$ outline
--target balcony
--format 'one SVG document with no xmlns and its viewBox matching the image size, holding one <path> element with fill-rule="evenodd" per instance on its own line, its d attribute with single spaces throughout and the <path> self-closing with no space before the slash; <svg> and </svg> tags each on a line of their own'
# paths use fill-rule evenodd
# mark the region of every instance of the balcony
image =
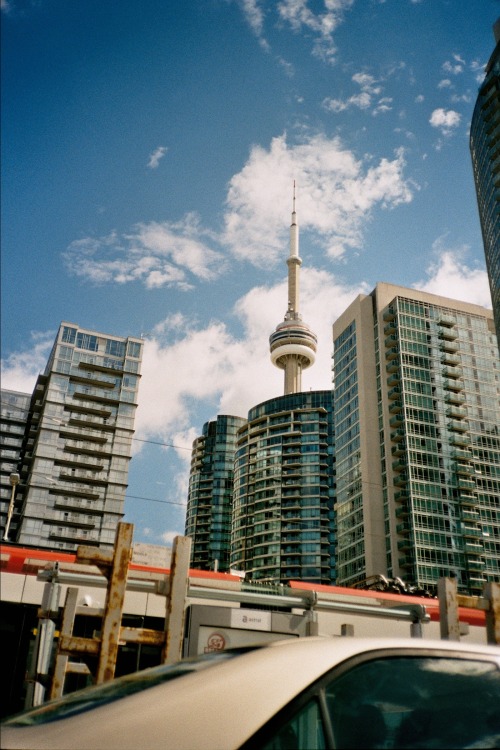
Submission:
<svg viewBox="0 0 500 750">
<path fill-rule="evenodd" d="M 395 514 L 398 519 L 405 518 L 409 517 L 409 510 L 407 504 L 405 503 L 396 509 L 396 513 Z"/>
<path fill-rule="evenodd" d="M 463 371 L 461 367 L 457 366 L 445 366 L 442 371 L 443 377 L 447 379 L 457 379 L 462 377 Z M 463 388 L 462 384 L 459 388 Z"/>
<path fill-rule="evenodd" d="M 453 353 L 443 352 L 441 359 L 442 364 L 449 365 L 454 365 L 458 366 L 461 362 L 460 357 Z"/>
<path fill-rule="evenodd" d="M 482 531 L 480 527 L 474 526 L 470 526 L 466 524 L 462 523 L 462 534 L 466 537 L 478 539 L 482 539 Z M 482 550 L 482 544 L 481 547 Z"/>
<path fill-rule="evenodd" d="M 400 456 L 404 454 L 406 450 L 405 446 L 400 442 L 392 446 L 391 447 L 391 452 L 392 456 L 396 457 Z"/>
<path fill-rule="evenodd" d="M 394 500 L 397 502 L 405 502 L 409 500 L 409 494 L 407 489 L 403 489 L 396 491 L 394 494 Z"/>
<path fill-rule="evenodd" d="M 403 424 L 404 420 L 403 416 L 401 413 L 393 416 L 389 421 L 389 423 L 392 428 L 396 428 L 401 426 Z"/>
<path fill-rule="evenodd" d="M 392 334 L 386 337 L 384 342 L 386 348 L 399 345 L 398 344 L 398 337 L 396 334 Z"/>
<path fill-rule="evenodd" d="M 405 522 L 401 523 L 396 526 L 396 530 L 398 534 L 405 536 L 409 534 L 411 530 L 410 525 L 408 522 Z"/>
<path fill-rule="evenodd" d="M 460 406 L 465 403 L 466 397 L 465 399 L 465 394 L 460 391 L 450 391 L 445 394 L 445 401 L 447 404 L 456 405 Z"/>
<path fill-rule="evenodd" d="M 392 387 L 388 393 L 388 398 L 392 400 L 400 397 L 401 395 L 401 389 L 400 387 L 396 385 L 396 386 Z"/>
<path fill-rule="evenodd" d="M 461 515 L 463 521 L 466 522 L 478 522 L 480 519 L 479 513 L 475 510 L 467 509 L 463 509 Z"/>
<path fill-rule="evenodd" d="M 451 327 L 455 326 L 456 322 L 454 318 L 448 315 L 444 315 L 439 316 L 438 320 L 438 324 L 441 326 L 446 327 Z"/>
<path fill-rule="evenodd" d="M 394 479 L 394 485 L 398 486 L 402 486 L 408 483 L 408 476 L 406 472 L 400 472 L 402 473 L 396 475 Z"/>
<path fill-rule="evenodd" d="M 448 379 L 443 382 L 444 389 L 450 391 L 454 392 L 458 392 L 463 390 L 463 382 L 459 379 Z"/>
<path fill-rule="evenodd" d="M 467 561 L 466 562 L 468 571 L 480 572 L 484 570 L 485 566 L 485 561 L 480 558 L 467 557 Z"/>
<path fill-rule="evenodd" d="M 458 337 L 458 332 L 452 327 L 443 327 L 439 332 L 439 338 L 443 340 L 450 340 L 455 341 Z"/>
<path fill-rule="evenodd" d="M 400 377 L 399 373 L 392 373 L 387 379 L 387 383 L 388 387 L 391 387 L 400 384 Z"/>
<path fill-rule="evenodd" d="M 441 351 L 447 354 L 456 354 L 459 350 L 459 346 L 456 342 L 444 339 L 440 343 L 440 347 Z"/>
<path fill-rule="evenodd" d="M 390 320 L 392 321 L 387 322 L 385 326 L 384 327 L 384 334 L 387 335 L 391 334 L 396 332 L 397 328 L 396 324 L 394 320 Z"/>
<path fill-rule="evenodd" d="M 469 464 L 457 463 L 456 470 L 457 474 L 464 476 L 473 477 L 475 476 L 475 470 L 473 466 Z"/>
<path fill-rule="evenodd" d="M 465 408 L 457 406 L 451 406 L 446 409 L 446 417 L 453 419 L 462 419 L 466 418 L 467 414 L 467 410 Z"/>
<path fill-rule="evenodd" d="M 405 430 L 403 429 L 396 429 L 391 432 L 390 437 L 391 441 L 397 443 L 405 439 Z"/>
<path fill-rule="evenodd" d="M 399 349 L 396 345 L 395 347 L 392 347 L 386 351 L 386 359 L 389 360 L 393 360 L 398 357 L 399 353 Z"/>
<path fill-rule="evenodd" d="M 459 461 L 468 461 L 472 460 L 472 453 L 470 450 L 462 449 L 455 449 L 451 455 L 452 459 Z"/>
<path fill-rule="evenodd" d="M 462 508 L 466 507 L 471 508 L 475 508 L 477 504 L 477 500 L 474 494 L 464 491 L 459 493 L 458 499 Z M 463 509 L 462 513 L 466 512 Z"/>
<path fill-rule="evenodd" d="M 476 489 L 476 484 L 474 480 L 472 479 L 468 479 L 460 477 L 459 476 L 457 483 L 459 490 L 472 490 L 472 491 Z"/>
<path fill-rule="evenodd" d="M 401 457 L 394 461 L 393 461 L 392 465 L 393 471 L 399 472 L 400 471 L 404 471 L 407 467 L 407 461 L 405 457 L 401 455 Z"/>
<path fill-rule="evenodd" d="M 413 566 L 414 564 L 413 556 L 407 555 L 406 556 L 400 557 L 398 561 L 400 567 L 404 568 L 408 568 Z"/>
<path fill-rule="evenodd" d="M 389 412 L 392 414 L 396 414 L 402 411 L 403 409 L 403 404 L 402 400 L 398 399 L 399 400 L 392 401 L 390 404 L 389 408 Z"/>
<path fill-rule="evenodd" d="M 470 436 L 467 434 L 456 433 L 451 436 L 450 441 L 450 445 L 456 447 L 461 447 L 470 445 Z"/>
<path fill-rule="evenodd" d="M 383 320 L 387 322 L 392 321 L 396 318 L 396 313 L 393 307 L 390 306 L 384 311 L 383 316 Z"/>
<path fill-rule="evenodd" d="M 459 420 L 456 419 L 449 422 L 448 423 L 448 429 L 455 432 L 466 432 L 468 428 L 467 424 Z"/>
<path fill-rule="evenodd" d="M 390 359 L 390 360 L 386 365 L 386 372 L 392 373 L 396 372 L 399 368 L 400 364 L 399 359 L 398 357 Z"/>
</svg>

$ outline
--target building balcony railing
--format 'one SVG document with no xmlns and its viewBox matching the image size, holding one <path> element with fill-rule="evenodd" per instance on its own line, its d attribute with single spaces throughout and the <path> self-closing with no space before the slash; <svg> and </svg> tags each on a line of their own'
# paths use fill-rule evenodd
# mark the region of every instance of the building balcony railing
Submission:
<svg viewBox="0 0 500 750">
<path fill-rule="evenodd" d="M 404 419 L 402 413 L 399 413 L 390 418 L 389 423 L 392 428 L 396 428 L 402 425 L 404 421 Z"/>
<path fill-rule="evenodd" d="M 452 379 L 448 379 L 444 380 L 443 385 L 444 389 L 449 392 L 449 396 L 452 393 L 459 393 L 463 391 L 463 382 L 460 378 Z"/>
<path fill-rule="evenodd" d="M 457 379 L 462 378 L 463 374 L 462 368 L 458 366 L 445 366 L 442 371 L 443 377 L 447 379 Z M 460 387 L 463 388 L 463 383 Z"/>
<path fill-rule="evenodd" d="M 406 458 L 403 456 L 392 462 L 392 466 L 393 470 L 398 472 L 400 471 L 404 471 L 407 467 L 407 462 Z"/>
<path fill-rule="evenodd" d="M 448 340 L 455 341 L 458 337 L 458 333 L 453 326 L 450 327 L 446 326 L 442 327 L 438 334 L 440 339 L 444 340 Z"/>
<path fill-rule="evenodd" d="M 394 493 L 394 500 L 397 502 L 405 502 L 409 500 L 409 494 L 407 489 L 400 489 Z"/>
<path fill-rule="evenodd" d="M 480 516 L 478 512 L 469 508 L 462 510 L 461 517 L 464 522 L 470 521 L 468 522 L 477 522 L 480 520 Z"/>
<path fill-rule="evenodd" d="M 458 405 L 464 404 L 466 400 L 465 394 L 460 391 L 448 391 L 445 395 L 445 401 L 447 404 Z"/>
<path fill-rule="evenodd" d="M 461 477 L 459 477 L 457 483 L 459 490 L 475 490 L 476 488 L 476 484 L 474 480 L 472 479 L 468 479 Z"/>
<path fill-rule="evenodd" d="M 450 438 L 450 445 L 454 447 L 458 447 L 469 446 L 471 441 L 470 436 L 466 433 L 454 433 Z"/>
<path fill-rule="evenodd" d="M 391 441 L 397 443 L 405 439 L 405 430 L 403 429 L 394 429 L 390 434 Z"/>
<path fill-rule="evenodd" d="M 404 551 L 410 549 L 412 545 L 409 539 L 404 539 L 402 540 L 398 540 L 397 545 L 397 549 L 400 551 Z"/>
<path fill-rule="evenodd" d="M 392 386 L 400 384 L 401 380 L 399 373 L 391 373 L 387 379 L 387 383 L 388 387 L 392 387 Z"/>
<path fill-rule="evenodd" d="M 387 322 L 392 321 L 394 320 L 396 316 L 396 312 L 392 306 L 390 306 L 384 311 L 383 316 L 383 320 Z"/>
<path fill-rule="evenodd" d="M 459 475 L 471 477 L 475 477 L 475 469 L 471 464 L 457 463 L 456 467 L 456 471 Z"/>
<path fill-rule="evenodd" d="M 393 346 L 395 347 L 392 347 L 386 351 L 386 359 L 391 360 L 393 360 L 398 357 L 399 353 L 399 349 L 397 346 Z"/>
<path fill-rule="evenodd" d="M 397 328 L 395 320 L 391 320 L 386 323 L 384 327 L 384 333 L 386 336 L 392 334 L 396 332 Z"/>
<path fill-rule="evenodd" d="M 448 429 L 455 432 L 466 432 L 468 428 L 467 424 L 464 422 L 457 419 L 455 419 L 448 422 Z"/>
<path fill-rule="evenodd" d="M 389 408 L 389 412 L 392 414 L 396 414 L 402 411 L 403 409 L 403 404 L 402 400 L 398 399 L 391 402 Z"/>
<path fill-rule="evenodd" d="M 403 504 L 397 508 L 395 514 L 398 519 L 401 519 L 408 518 L 409 514 L 409 510 L 408 505 L 405 503 Z"/>
<path fill-rule="evenodd" d="M 397 357 L 393 358 L 388 358 L 389 360 L 387 364 L 386 365 L 386 372 L 390 373 L 394 373 L 395 372 L 399 369 L 400 363 L 399 359 L 400 358 Z"/>
<path fill-rule="evenodd" d="M 452 327 L 456 325 L 456 322 L 454 318 L 448 315 L 443 314 L 439 317 L 438 322 L 439 325 L 445 327 Z"/>
<path fill-rule="evenodd" d="M 404 536 L 410 534 L 411 530 L 410 524 L 408 522 L 404 522 L 397 525 L 396 528 L 397 533 Z"/>
<path fill-rule="evenodd" d="M 442 364 L 449 365 L 460 365 L 461 361 L 460 357 L 453 353 L 443 352 L 441 359 Z"/>
<path fill-rule="evenodd" d="M 397 385 L 396 385 L 390 389 L 388 393 L 388 397 L 390 400 L 399 398 L 401 395 L 401 388 Z"/>
<path fill-rule="evenodd" d="M 440 343 L 440 347 L 441 351 L 447 354 L 456 354 L 459 350 L 459 345 L 454 341 L 447 339 L 442 339 Z"/>
<path fill-rule="evenodd" d="M 458 494 L 458 499 L 462 507 L 470 507 L 475 508 L 477 504 L 477 499 L 475 495 L 470 493 L 471 492 L 463 491 Z"/>
<path fill-rule="evenodd" d="M 462 534 L 466 537 L 474 538 L 478 539 L 482 539 L 482 532 L 481 528 L 462 523 Z"/>
<path fill-rule="evenodd" d="M 457 406 L 451 406 L 446 409 L 446 417 L 453 419 L 463 419 L 467 417 L 467 411 L 465 408 Z"/>
<path fill-rule="evenodd" d="M 391 452 L 392 456 L 397 457 L 403 455 L 405 452 L 405 445 L 400 442 L 399 442 L 394 445 L 391 446 Z"/>
</svg>

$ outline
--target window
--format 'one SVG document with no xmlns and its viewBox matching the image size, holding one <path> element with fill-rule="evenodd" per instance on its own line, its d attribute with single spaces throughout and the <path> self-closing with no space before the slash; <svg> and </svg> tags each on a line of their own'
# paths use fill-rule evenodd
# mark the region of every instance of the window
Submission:
<svg viewBox="0 0 500 750">
<path fill-rule="evenodd" d="M 98 340 L 96 336 L 82 333 L 78 333 L 76 337 L 76 344 L 77 348 L 84 349 L 92 351 L 98 351 Z"/>
<path fill-rule="evenodd" d="M 262 750 L 291 750 L 294 748 L 306 748 L 309 750 L 321 750 L 326 747 L 326 741 L 318 702 L 314 699 L 309 702 L 273 735 L 271 739 L 266 743 L 262 745 Z"/>
</svg>

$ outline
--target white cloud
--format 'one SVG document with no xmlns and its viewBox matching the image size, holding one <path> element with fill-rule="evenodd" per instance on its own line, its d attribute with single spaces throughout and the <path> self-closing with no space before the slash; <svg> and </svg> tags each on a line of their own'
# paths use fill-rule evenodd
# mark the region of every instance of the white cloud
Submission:
<svg viewBox="0 0 500 750">
<path fill-rule="evenodd" d="M 442 134 L 446 136 L 450 135 L 453 131 L 460 123 L 461 119 L 461 115 L 457 112 L 453 110 L 446 110 L 443 108 L 438 108 L 433 111 L 429 120 L 431 126 L 435 127 L 441 130 Z"/>
<path fill-rule="evenodd" d="M 442 70 L 446 73 L 457 75 L 463 72 L 465 64 L 465 61 L 457 54 L 452 55 L 453 59 L 452 62 L 448 60 L 444 62 L 442 66 Z"/>
<path fill-rule="evenodd" d="M 212 419 L 218 414 L 231 414 L 246 417 L 250 407 L 283 392 L 283 373 L 270 363 L 268 337 L 283 319 L 286 309 L 287 283 L 284 279 L 275 285 L 255 287 L 236 303 L 233 312 L 240 322 L 243 330 L 241 337 L 234 336 L 224 322 L 216 320 L 200 326 L 193 321 L 186 326 L 186 318 L 175 316 L 159 324 L 145 344 L 136 428 L 138 437 L 161 435 L 165 442 L 186 446 L 201 432 L 202 424 L 192 423 L 201 405 Z M 303 269 L 301 273 L 301 308 L 304 319 L 318 336 L 317 362 L 303 374 L 303 389 L 322 389 L 331 387 L 331 325 L 357 294 L 368 291 L 365 283 L 353 288 L 340 284 L 331 273 L 314 269 Z M 186 454 L 178 454 L 186 461 Z M 180 334 L 179 324 L 184 328 Z"/>
<path fill-rule="evenodd" d="M 443 79 L 437 84 L 437 88 L 440 89 L 444 88 L 448 88 L 452 86 L 452 83 L 450 79 Z"/>
<path fill-rule="evenodd" d="M 405 164 L 403 152 L 398 151 L 392 160 L 383 158 L 378 164 L 367 167 L 342 145 L 340 139 L 317 135 L 297 145 L 288 146 L 285 135 L 273 139 L 269 151 L 257 145 L 253 147 L 246 165 L 229 183 L 223 240 L 237 257 L 264 267 L 274 264 L 282 251 L 286 230 L 283 226 L 283 216 L 288 214 L 292 181 L 297 180 L 302 232 L 310 232 L 313 240 L 331 257 L 341 257 L 348 249 L 362 246 L 364 225 L 369 221 L 371 211 L 378 207 L 389 208 L 412 200 L 412 191 L 403 174 Z"/>
<path fill-rule="evenodd" d="M 352 95 L 346 99 L 324 98 L 322 105 L 324 109 L 337 113 L 344 111 L 353 107 L 363 110 L 371 109 L 373 116 L 391 109 L 392 98 L 388 97 L 378 98 L 384 89 L 372 75 L 365 72 L 360 72 L 352 75 L 352 80 L 361 87 L 361 92 Z M 399 69 L 399 65 L 393 68 L 392 73 Z"/>
<path fill-rule="evenodd" d="M 120 284 L 140 281 L 149 289 L 171 285 L 186 290 L 192 288 L 192 278 L 209 282 L 225 270 L 222 255 L 207 244 L 213 240 L 213 233 L 201 228 L 196 214 L 188 214 L 179 222 L 150 222 L 136 225 L 132 233 L 120 237 L 115 233 L 97 239 L 86 238 L 73 242 L 63 256 L 69 272 L 95 284 L 114 282 Z"/>
<path fill-rule="evenodd" d="M 316 12 L 311 8 L 308 0 L 282 0 L 278 4 L 277 8 L 280 18 L 289 24 L 294 31 L 299 32 L 303 30 L 313 33 L 314 39 L 313 54 L 324 61 L 333 62 L 336 52 L 333 36 L 334 32 L 343 19 L 344 14 L 353 4 L 355 0 L 323 0 L 323 11 Z"/>
<path fill-rule="evenodd" d="M 433 244 L 433 249 L 437 257 L 436 261 L 430 264 L 426 272 L 427 278 L 414 284 L 414 288 L 427 292 L 480 305 L 488 308 L 492 308 L 487 272 L 482 268 L 472 268 L 463 261 L 468 251 L 468 247 L 450 248 L 445 245 L 446 236 L 437 239 Z"/>
<path fill-rule="evenodd" d="M 421 95 L 417 95 L 417 96 L 415 99 L 415 103 L 422 103 L 425 99 L 424 95 L 420 94 Z"/>
<path fill-rule="evenodd" d="M 1 376 L 2 388 L 8 390 L 14 390 L 30 394 L 34 388 L 38 375 L 44 370 L 56 335 L 55 330 L 45 332 L 31 332 L 32 342 L 30 348 L 23 351 L 12 353 L 1 360 Z"/>
<path fill-rule="evenodd" d="M 260 0 L 238 0 L 241 9 L 251 29 L 257 38 L 261 47 L 267 51 L 269 50 L 269 45 L 264 35 L 264 13 L 262 9 Z"/>
<path fill-rule="evenodd" d="M 150 154 L 149 159 L 147 166 L 148 168 L 155 169 L 158 167 L 160 160 L 164 157 L 168 150 L 168 147 L 164 146 L 159 146 Z"/>
</svg>

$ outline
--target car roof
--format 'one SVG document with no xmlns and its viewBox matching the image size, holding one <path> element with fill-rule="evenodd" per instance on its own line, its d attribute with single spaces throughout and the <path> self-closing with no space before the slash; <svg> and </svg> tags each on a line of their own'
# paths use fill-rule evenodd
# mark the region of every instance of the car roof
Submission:
<svg viewBox="0 0 500 750">
<path fill-rule="evenodd" d="M 126 750 L 139 747 L 185 750 L 202 747 L 206 750 L 221 750 L 238 747 L 299 693 L 331 669 L 351 657 L 368 652 L 400 650 L 428 653 L 445 652 L 484 656 L 495 659 L 500 669 L 500 648 L 441 641 L 373 639 L 359 639 L 347 637 L 309 637 L 275 642 L 251 649 L 244 649 L 234 658 L 216 660 L 213 666 L 139 692 L 95 709 L 45 724 L 19 728 L 3 725 L 2 732 L 4 747 L 23 747 L 74 750 L 100 748 Z"/>
</svg>

